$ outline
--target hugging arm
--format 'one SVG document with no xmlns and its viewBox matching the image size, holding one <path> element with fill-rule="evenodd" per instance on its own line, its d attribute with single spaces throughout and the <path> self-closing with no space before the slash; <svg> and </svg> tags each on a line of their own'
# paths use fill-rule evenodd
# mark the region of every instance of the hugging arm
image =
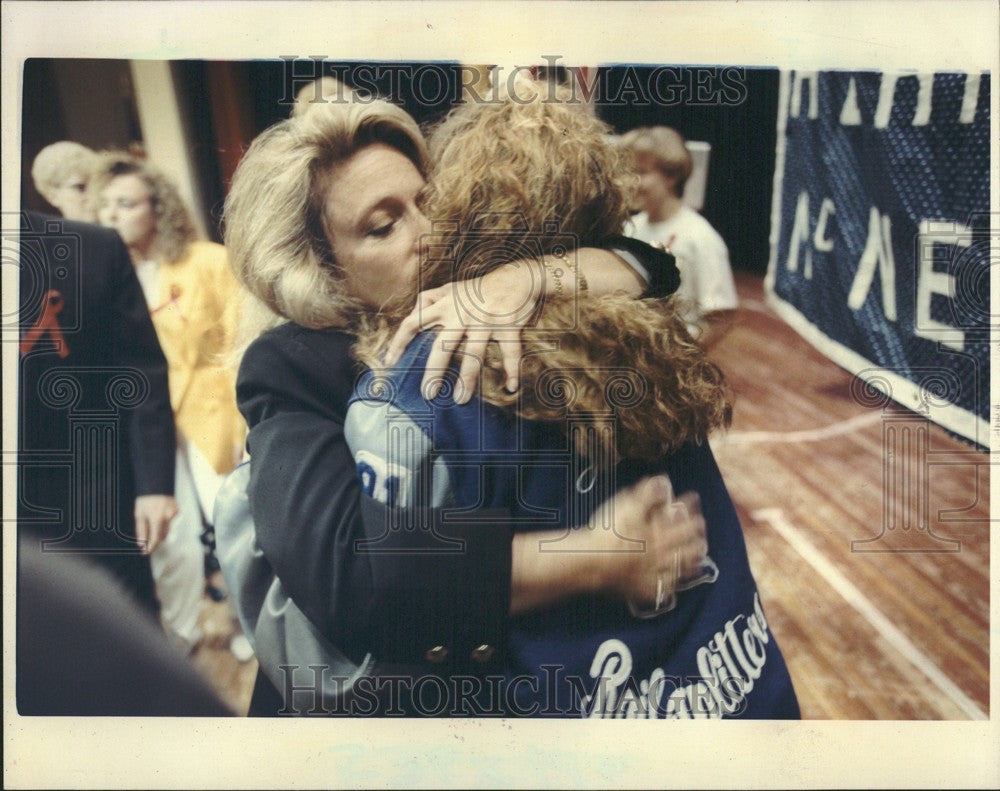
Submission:
<svg viewBox="0 0 1000 791">
<path fill-rule="evenodd" d="M 505 645 L 508 614 L 532 609 L 579 593 L 600 591 L 648 602 L 655 597 L 658 570 L 668 566 L 679 548 L 684 566 L 699 555 L 705 527 L 696 508 L 686 520 L 671 520 L 669 486 L 640 486 L 618 495 L 616 530 L 590 529 L 552 534 L 572 545 L 573 552 L 545 552 L 542 533 L 512 535 L 508 512 L 478 509 L 465 523 L 443 509 L 388 509 L 362 494 L 344 432 L 344 409 L 355 382 L 346 361 L 351 338 L 335 331 L 318 332 L 287 325 L 261 337 L 246 353 L 238 382 L 238 400 L 250 426 L 249 444 L 252 458 L 248 494 L 256 528 L 256 542 L 285 593 L 325 638 L 358 664 L 370 653 L 380 662 L 424 665 L 431 650 L 444 645 L 460 660 L 470 658 L 476 647 Z M 649 551 L 624 553 L 609 545 L 619 534 L 645 540 Z M 678 529 L 663 541 L 669 523 Z"/>
<path fill-rule="evenodd" d="M 509 609 L 511 533 L 502 515 L 472 524 L 454 523 L 434 526 L 434 512 L 412 513 L 434 529 L 401 530 L 388 521 L 388 511 L 363 498 L 355 474 L 355 464 L 343 435 L 344 411 L 355 381 L 348 352 L 354 338 L 336 331 L 311 331 L 286 324 L 256 341 L 245 354 L 237 386 L 237 399 L 250 427 L 248 442 L 251 455 L 249 495 L 259 546 L 285 591 L 322 634 L 357 662 L 369 651 L 381 661 L 421 662 L 429 647 L 502 643 Z"/>
<path fill-rule="evenodd" d="M 673 255 L 639 240 L 621 236 L 604 239 L 601 248 L 584 247 L 576 251 L 573 262 L 582 277 L 578 278 L 562 259 L 545 256 L 543 260 L 520 259 L 502 266 L 474 280 L 470 286 L 451 283 L 421 292 L 413 311 L 403 320 L 386 351 L 385 364 L 391 365 L 400 358 L 407 346 L 420 331 L 433 327 L 441 328 L 438 344 L 428 358 L 422 389 L 432 399 L 440 385 L 434 382 L 433 372 L 445 369 L 455 351 L 461 348 L 460 384 L 455 393 L 456 403 L 467 403 L 473 395 L 488 343 L 492 340 L 498 342 L 509 391 L 516 391 L 518 384 L 518 366 L 521 353 L 520 332 L 535 313 L 535 307 L 548 296 L 573 293 L 586 282 L 588 292 L 597 295 L 623 292 L 636 298 L 670 296 L 680 285 L 680 276 Z"/>
<path fill-rule="evenodd" d="M 399 515 L 363 497 L 355 475 L 355 464 L 344 437 L 344 414 L 358 374 L 349 360 L 353 336 L 334 330 L 316 331 L 286 324 L 260 337 L 245 353 L 237 385 L 237 400 L 249 427 L 248 445 L 252 458 L 248 493 L 256 527 L 256 542 L 285 592 L 322 634 L 358 662 L 369 650 L 383 661 L 421 662 L 429 648 L 438 645 L 497 645 L 505 642 L 507 615 L 579 592 L 603 587 L 625 595 L 640 595 L 634 588 L 656 586 L 651 574 L 629 584 L 626 566 L 619 564 L 613 573 L 599 555 L 539 553 L 538 535 L 513 537 L 506 513 L 478 513 L 476 523 L 440 522 L 441 510 L 407 510 L 405 518 L 425 529 L 399 530 Z M 675 268 L 671 257 L 649 248 L 652 257 L 663 256 L 668 288 Z M 636 520 L 654 521 L 649 507 Z M 602 562 L 602 575 L 589 574 Z M 516 555 L 512 591 L 512 550 Z"/>
</svg>

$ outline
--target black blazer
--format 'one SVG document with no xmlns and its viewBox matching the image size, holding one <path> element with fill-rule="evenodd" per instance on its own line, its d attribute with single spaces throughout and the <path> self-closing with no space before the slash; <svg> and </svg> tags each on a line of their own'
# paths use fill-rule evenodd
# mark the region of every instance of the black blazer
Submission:
<svg viewBox="0 0 1000 791">
<path fill-rule="evenodd" d="M 469 656 L 476 646 L 503 639 L 509 604 L 511 533 L 501 513 L 488 521 L 481 512 L 475 522 L 426 523 L 433 529 L 403 530 L 391 527 L 385 510 L 363 498 L 355 477 L 355 463 L 343 435 L 346 406 L 358 372 L 348 353 L 354 337 L 336 330 L 311 330 L 287 323 L 259 337 L 245 353 L 237 382 L 237 400 L 249 426 L 248 446 L 252 458 L 249 494 L 259 545 L 290 597 L 330 640 L 357 662 L 370 650 L 379 661 L 422 664 L 430 647 L 446 645 L 454 656 Z M 461 551 L 446 551 L 459 545 L 443 542 L 442 535 L 461 542 Z"/>
<path fill-rule="evenodd" d="M 88 554 L 103 564 L 146 603 L 156 606 L 146 557 L 139 555 L 134 539 L 134 498 L 140 494 L 173 494 L 175 439 L 167 382 L 167 366 L 148 313 L 148 309 L 125 246 L 115 231 L 27 212 L 20 220 L 20 327 L 18 439 L 18 524 L 22 529 L 34 530 L 49 550 Z"/>
</svg>

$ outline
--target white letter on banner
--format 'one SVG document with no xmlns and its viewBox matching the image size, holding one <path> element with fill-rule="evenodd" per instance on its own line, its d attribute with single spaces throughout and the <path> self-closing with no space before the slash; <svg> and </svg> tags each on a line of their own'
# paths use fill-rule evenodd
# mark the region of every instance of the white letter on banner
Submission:
<svg viewBox="0 0 1000 791">
<path fill-rule="evenodd" d="M 848 84 L 847 92 L 840 116 L 839 121 L 842 126 L 857 125 L 861 125 L 861 116 L 857 98 L 857 91 L 855 78 L 851 77 Z"/>
<path fill-rule="evenodd" d="M 807 191 L 802 191 L 799 196 L 789 242 L 789 254 L 786 266 L 789 271 L 797 271 L 799 250 L 801 246 L 809 237 L 809 196 Z M 804 274 L 807 280 L 812 278 L 812 261 L 811 248 L 807 247 L 805 253 Z"/>
<path fill-rule="evenodd" d="M 887 320 L 896 321 L 895 276 L 895 264 L 892 250 L 890 221 L 888 216 L 881 216 L 877 208 L 872 206 L 870 214 L 868 237 L 848 298 L 848 307 L 856 311 L 864 305 L 871 287 L 877 264 L 880 272 L 883 308 Z"/>
<path fill-rule="evenodd" d="M 814 71 L 795 71 L 791 97 L 790 117 L 799 117 L 801 112 L 801 91 L 807 81 L 809 85 L 809 106 L 808 117 L 815 120 L 818 116 L 818 73 Z"/>
<path fill-rule="evenodd" d="M 951 273 L 934 271 L 934 244 L 969 247 L 972 230 L 957 223 L 924 220 L 919 223 L 919 263 L 914 334 L 936 342 L 940 342 L 959 351 L 964 351 L 964 331 L 946 325 L 931 318 L 931 295 L 936 293 L 954 300 L 954 278 Z"/>
<path fill-rule="evenodd" d="M 823 252 L 831 252 L 834 246 L 834 242 L 833 238 L 827 237 L 827 226 L 828 220 L 831 215 L 835 214 L 836 210 L 834 202 L 828 198 L 824 198 L 821 205 L 819 216 L 813 239 L 813 244 L 816 250 Z"/>
<path fill-rule="evenodd" d="M 913 126 L 919 126 L 928 125 L 930 118 L 932 105 L 933 83 L 933 74 L 920 74 L 918 77 L 919 84 L 917 100 L 914 117 L 912 123 Z"/>
<path fill-rule="evenodd" d="M 970 73 L 966 75 L 965 86 L 959 119 L 959 123 L 966 124 L 973 123 L 980 90 L 980 73 Z"/>
</svg>

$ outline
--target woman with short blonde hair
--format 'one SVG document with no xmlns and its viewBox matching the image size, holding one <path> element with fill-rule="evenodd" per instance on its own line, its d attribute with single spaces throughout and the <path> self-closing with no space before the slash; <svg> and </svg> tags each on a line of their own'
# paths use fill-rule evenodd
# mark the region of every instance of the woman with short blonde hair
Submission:
<svg viewBox="0 0 1000 791">
<path fill-rule="evenodd" d="M 381 101 L 364 104 L 352 103 L 339 106 L 337 112 L 310 112 L 271 127 L 255 139 L 236 172 L 225 207 L 226 244 L 236 276 L 254 296 L 276 314 L 307 328 L 318 328 L 349 325 L 356 319 L 363 302 L 348 292 L 328 240 L 322 201 L 328 186 L 325 182 L 333 165 L 348 158 L 355 151 L 380 142 L 403 152 L 423 176 L 429 166 L 425 143 L 416 122 L 401 108 Z M 246 336 L 254 336 L 259 328 L 249 324 L 245 329 Z"/>
</svg>

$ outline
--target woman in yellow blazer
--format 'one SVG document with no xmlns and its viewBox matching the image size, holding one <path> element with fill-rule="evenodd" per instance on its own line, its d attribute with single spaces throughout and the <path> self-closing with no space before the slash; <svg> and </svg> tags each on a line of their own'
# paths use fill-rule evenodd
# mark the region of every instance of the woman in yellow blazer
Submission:
<svg viewBox="0 0 1000 791">
<path fill-rule="evenodd" d="M 150 558 L 167 630 L 190 649 L 201 639 L 197 621 L 206 580 L 201 532 L 210 521 L 215 497 L 223 476 L 235 466 L 242 453 L 246 429 L 235 403 L 235 370 L 226 363 L 235 325 L 238 286 L 229 269 L 223 246 L 195 239 L 194 225 L 173 184 L 147 163 L 123 152 L 102 152 L 90 180 L 101 224 L 116 229 L 128 248 L 150 310 L 158 338 L 168 362 L 170 396 L 177 429 L 176 495 L 180 510 L 166 539 Z M 238 638 L 232 646 L 239 658 L 249 650 Z"/>
</svg>

